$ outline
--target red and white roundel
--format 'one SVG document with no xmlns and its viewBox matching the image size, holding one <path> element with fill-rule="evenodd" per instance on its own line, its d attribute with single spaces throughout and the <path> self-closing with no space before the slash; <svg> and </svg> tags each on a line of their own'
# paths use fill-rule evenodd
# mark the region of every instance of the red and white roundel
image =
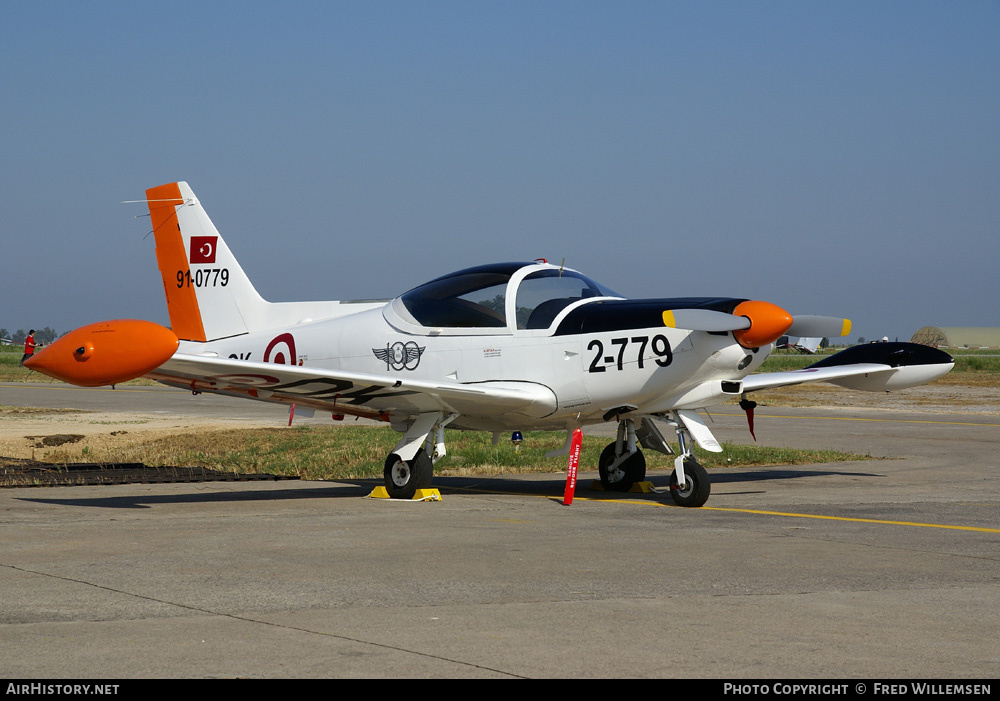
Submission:
<svg viewBox="0 0 1000 701">
<path fill-rule="evenodd" d="M 286 364 L 293 365 L 297 364 L 297 359 L 294 339 L 291 333 L 280 334 L 270 341 L 265 350 L 263 358 L 263 362 L 272 362 L 276 364 Z M 273 360 L 270 358 L 273 350 L 275 354 Z"/>
</svg>

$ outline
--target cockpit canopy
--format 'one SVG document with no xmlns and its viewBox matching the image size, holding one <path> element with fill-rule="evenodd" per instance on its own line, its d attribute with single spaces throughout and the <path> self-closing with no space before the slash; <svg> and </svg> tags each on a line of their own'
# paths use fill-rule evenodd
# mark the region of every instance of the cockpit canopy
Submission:
<svg viewBox="0 0 1000 701">
<path fill-rule="evenodd" d="M 504 333 L 500 330 L 544 330 L 549 328 L 562 310 L 581 301 L 599 298 L 623 298 L 618 294 L 575 271 L 543 263 L 500 263 L 462 270 L 439 278 L 406 292 L 387 306 L 386 315 L 388 321 L 422 328 L 424 333 L 447 333 L 449 329 L 458 330 L 450 333 L 468 333 L 473 329 L 481 329 L 480 333 Z"/>
</svg>

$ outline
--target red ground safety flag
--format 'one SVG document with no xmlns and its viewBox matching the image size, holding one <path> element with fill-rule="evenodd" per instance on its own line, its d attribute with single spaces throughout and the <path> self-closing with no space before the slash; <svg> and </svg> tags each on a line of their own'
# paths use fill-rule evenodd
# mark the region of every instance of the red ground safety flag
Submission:
<svg viewBox="0 0 1000 701">
<path fill-rule="evenodd" d="M 579 462 L 582 445 L 582 429 L 576 428 L 573 433 L 569 455 L 567 471 L 567 481 L 564 494 L 564 499 L 562 503 L 571 506 L 575 490 Z"/>
<path fill-rule="evenodd" d="M 750 434 L 756 443 L 756 439 L 754 431 L 754 409 L 758 406 L 756 402 L 743 398 L 740 402 L 740 406 L 746 413 Z"/>
</svg>

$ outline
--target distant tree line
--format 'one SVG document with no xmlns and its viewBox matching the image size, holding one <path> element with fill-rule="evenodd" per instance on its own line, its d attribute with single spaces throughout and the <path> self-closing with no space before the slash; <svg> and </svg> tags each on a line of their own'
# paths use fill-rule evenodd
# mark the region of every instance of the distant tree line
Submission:
<svg viewBox="0 0 1000 701">
<path fill-rule="evenodd" d="M 35 330 L 34 338 L 36 343 L 48 344 L 52 342 L 62 334 L 47 326 L 46 327 Z M 15 333 L 11 334 L 6 328 L 0 328 L 0 338 L 5 342 L 9 341 L 16 345 L 23 344 L 28 334 L 27 330 L 19 329 Z"/>
</svg>

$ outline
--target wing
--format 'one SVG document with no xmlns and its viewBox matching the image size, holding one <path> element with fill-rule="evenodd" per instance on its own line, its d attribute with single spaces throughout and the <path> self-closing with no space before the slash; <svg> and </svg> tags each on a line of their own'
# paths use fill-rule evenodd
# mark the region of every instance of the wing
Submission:
<svg viewBox="0 0 1000 701">
<path fill-rule="evenodd" d="M 743 390 L 748 392 L 758 390 L 782 387 L 811 382 L 831 382 L 848 378 L 865 377 L 874 377 L 894 370 L 890 366 L 879 364 L 867 363 L 833 368 L 815 368 L 811 367 L 798 370 L 767 373 L 760 373 L 751 375 L 743 379 Z"/>
<path fill-rule="evenodd" d="M 947 353 L 930 347 L 911 343 L 894 342 L 860 345 L 849 348 L 801 370 L 755 374 L 742 379 L 743 390 L 747 392 L 811 382 L 829 382 L 854 389 L 870 391 L 887 391 L 907 388 L 927 383 L 944 375 L 954 367 L 954 361 Z"/>
<path fill-rule="evenodd" d="M 163 383 L 196 391 L 225 394 L 267 401 L 296 404 L 333 412 L 373 418 L 391 418 L 395 420 L 418 414 L 438 411 L 485 417 L 516 413 L 535 418 L 547 416 L 557 409 L 556 397 L 548 388 L 532 382 L 488 382 L 469 384 L 453 382 L 402 379 L 385 376 L 329 370 L 317 367 L 296 366 L 197 356 L 177 353 L 147 376 Z"/>
</svg>

